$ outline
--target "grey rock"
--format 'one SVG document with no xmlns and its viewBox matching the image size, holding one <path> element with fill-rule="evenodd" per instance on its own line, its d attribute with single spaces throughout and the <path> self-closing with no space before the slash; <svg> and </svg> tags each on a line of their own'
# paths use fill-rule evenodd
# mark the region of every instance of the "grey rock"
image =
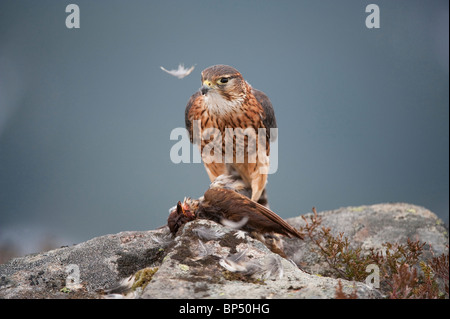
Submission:
<svg viewBox="0 0 450 319">
<path fill-rule="evenodd" d="M 428 259 L 434 254 L 448 253 L 448 232 L 443 223 L 434 213 L 422 207 L 404 203 L 391 203 L 366 206 L 350 207 L 341 208 L 336 210 L 322 212 L 318 214 L 322 219 L 322 226 L 329 227 L 334 236 L 343 233 L 348 238 L 352 248 L 362 247 L 363 251 L 368 251 L 372 248 L 378 251 L 383 251 L 383 244 L 387 242 L 405 244 L 408 239 L 415 241 L 419 240 L 426 243 L 424 248 L 423 259 Z M 284 246 L 287 255 L 303 269 L 309 272 L 323 274 L 330 271 L 328 265 L 318 254 L 311 250 L 313 244 L 307 240 L 300 242 L 287 239 Z M 295 227 L 300 227 L 306 224 L 303 218 L 295 217 L 286 220 Z M 308 219 L 314 214 L 310 213 L 303 216 Z"/>
<path fill-rule="evenodd" d="M 96 298 L 115 297 L 156 298 L 334 298 L 338 280 L 327 276 L 327 265 L 313 249 L 313 244 L 307 240 L 285 239 L 283 243 L 287 258 L 283 258 L 272 252 L 262 242 L 211 221 L 197 220 L 185 225 L 173 239 L 166 227 L 149 231 L 131 231 L 98 237 L 80 244 L 14 259 L 0 266 L 0 298 Z M 427 242 L 430 253 L 441 253 L 447 251 L 448 235 L 441 220 L 424 208 L 407 204 L 380 204 L 371 206 L 351 207 L 319 213 L 323 220 L 323 225 L 331 228 L 334 235 L 343 231 L 355 247 L 382 249 L 383 242 L 404 243 L 408 238 Z M 134 273 L 145 268 L 152 268 L 155 272 L 146 286 L 137 286 L 130 294 L 117 293 L 119 284 L 132 285 Z M 343 291 L 348 294 L 356 290 L 358 298 L 381 298 L 381 294 L 364 283 L 341 280 Z M 304 221 L 300 216 L 288 220 L 295 228 L 303 225 Z"/>
<path fill-rule="evenodd" d="M 167 244 L 167 240 L 164 241 L 165 231 L 161 230 L 143 231 L 122 232 L 117 234 L 101 236 L 77 245 L 53 250 L 46 252 L 13 259 L 9 262 L 0 266 L 0 298 L 99 298 L 103 290 L 115 285 L 120 278 L 130 276 L 138 270 L 159 263 L 163 255 L 163 249 Z M 65 288 L 69 288 L 69 293 L 61 292 Z"/>
<path fill-rule="evenodd" d="M 174 296 L 178 298 L 320 298 L 334 298 L 337 280 L 332 278 L 326 278 L 308 274 L 302 271 L 293 263 L 273 253 L 261 242 L 247 236 L 243 239 L 235 237 L 236 231 L 225 228 L 213 222 L 205 220 L 197 220 L 186 225 L 179 236 L 175 240 L 175 244 L 155 275 L 143 292 L 141 298 L 170 298 Z M 200 226 L 209 227 L 214 231 L 218 228 L 224 233 L 220 240 L 202 243 L 192 230 Z M 360 297 L 365 298 L 377 297 L 377 293 L 365 284 L 342 281 L 346 292 L 350 293 L 356 287 Z M 232 261 L 234 255 L 240 255 L 236 263 L 232 263 L 230 267 L 231 271 L 223 265 L 229 257 Z M 236 269 L 243 269 L 237 272 L 231 272 Z"/>
</svg>

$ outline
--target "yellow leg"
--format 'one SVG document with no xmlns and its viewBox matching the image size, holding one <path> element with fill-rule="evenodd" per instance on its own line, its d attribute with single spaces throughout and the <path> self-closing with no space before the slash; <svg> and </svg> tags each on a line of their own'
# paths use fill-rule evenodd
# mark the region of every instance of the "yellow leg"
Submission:
<svg viewBox="0 0 450 319">
<path fill-rule="evenodd" d="M 267 174 L 255 174 L 252 179 L 251 181 L 252 195 L 251 199 L 254 201 L 258 201 L 259 200 L 264 189 L 267 181 Z"/>
</svg>

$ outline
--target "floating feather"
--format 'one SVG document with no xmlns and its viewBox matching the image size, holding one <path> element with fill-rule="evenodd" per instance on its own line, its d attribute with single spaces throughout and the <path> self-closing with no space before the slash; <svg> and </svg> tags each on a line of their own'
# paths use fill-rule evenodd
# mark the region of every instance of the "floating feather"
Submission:
<svg viewBox="0 0 450 319">
<path fill-rule="evenodd" d="M 179 64 L 178 67 L 178 69 L 174 70 L 168 70 L 161 66 L 160 67 L 162 70 L 169 74 L 178 78 L 179 79 L 181 79 L 187 76 L 194 70 L 195 66 L 193 66 L 188 69 L 187 70 L 184 66 L 184 64 Z"/>
</svg>

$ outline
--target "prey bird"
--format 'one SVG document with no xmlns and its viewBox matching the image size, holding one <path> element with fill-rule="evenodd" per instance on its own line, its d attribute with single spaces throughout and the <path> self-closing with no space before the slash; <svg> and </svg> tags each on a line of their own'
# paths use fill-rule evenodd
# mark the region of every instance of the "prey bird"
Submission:
<svg viewBox="0 0 450 319">
<path fill-rule="evenodd" d="M 178 202 L 177 206 L 170 213 L 168 219 L 168 226 L 172 234 L 176 234 L 179 228 L 186 223 L 198 218 L 212 220 L 218 223 L 224 224 L 224 221 L 230 221 L 239 225 L 241 229 L 250 233 L 260 238 L 266 234 L 278 234 L 293 238 L 303 239 L 303 235 L 291 226 L 275 213 L 266 207 L 248 198 L 245 194 L 248 190 L 242 181 L 233 176 L 227 175 L 219 175 L 210 186 L 209 188 L 200 199 L 185 198 L 184 202 Z M 244 219 L 245 223 L 241 223 Z"/>
</svg>

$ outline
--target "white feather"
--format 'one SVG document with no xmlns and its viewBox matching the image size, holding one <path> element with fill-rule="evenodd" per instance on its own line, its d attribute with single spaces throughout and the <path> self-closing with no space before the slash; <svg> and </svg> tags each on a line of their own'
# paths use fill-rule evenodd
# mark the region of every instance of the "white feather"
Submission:
<svg viewBox="0 0 450 319">
<path fill-rule="evenodd" d="M 212 240 L 216 240 L 224 236 L 226 234 L 222 230 L 210 227 L 198 226 L 200 227 L 195 228 L 192 230 L 197 236 L 199 238 L 206 241 Z"/>
<path fill-rule="evenodd" d="M 195 66 L 193 66 L 188 69 L 187 70 L 184 66 L 184 64 L 179 64 L 178 67 L 178 69 L 174 70 L 168 70 L 161 66 L 160 68 L 167 73 L 178 78 L 179 79 L 181 79 L 187 76 L 194 70 Z"/>
<path fill-rule="evenodd" d="M 234 235 L 237 239 L 244 239 L 246 238 L 246 234 L 247 234 L 245 231 L 239 230 L 235 232 Z"/>
<path fill-rule="evenodd" d="M 243 227 L 247 222 L 249 218 L 246 216 L 244 216 L 240 221 L 236 222 L 226 219 L 221 219 L 221 222 L 223 226 L 229 227 L 233 229 L 239 229 Z"/>
<path fill-rule="evenodd" d="M 246 268 L 245 264 L 243 264 L 237 263 L 229 259 L 221 259 L 219 262 L 220 265 L 227 270 L 231 272 L 246 272 L 247 268 Z"/>
<path fill-rule="evenodd" d="M 236 272 L 251 276 L 252 275 L 261 272 L 261 266 L 258 262 L 251 260 L 246 262 L 245 259 L 248 249 L 242 251 L 227 257 L 228 258 L 223 258 L 218 262 L 222 267 L 231 272 Z"/>
<path fill-rule="evenodd" d="M 202 258 L 207 256 L 210 255 L 210 251 L 207 248 L 202 242 L 201 240 L 198 240 L 199 245 L 198 256 Z"/>
<path fill-rule="evenodd" d="M 220 116 L 225 115 L 238 110 L 241 106 L 245 97 L 232 99 L 231 101 L 224 99 L 222 95 L 218 92 L 214 92 L 214 90 L 211 90 L 205 95 L 204 100 L 206 105 L 211 113 L 215 114 Z"/>
<path fill-rule="evenodd" d="M 284 273 L 284 269 L 279 256 L 277 255 L 272 255 L 267 258 L 266 258 L 264 266 L 264 273 L 263 278 L 266 279 L 270 278 L 272 275 L 276 276 L 280 279 L 283 277 Z"/>
<path fill-rule="evenodd" d="M 159 234 L 155 234 L 157 235 L 152 234 L 149 236 L 152 241 L 157 244 L 163 247 L 166 246 L 167 246 L 174 240 L 172 237 L 170 232 L 165 232 L 167 233 Z"/>
</svg>

